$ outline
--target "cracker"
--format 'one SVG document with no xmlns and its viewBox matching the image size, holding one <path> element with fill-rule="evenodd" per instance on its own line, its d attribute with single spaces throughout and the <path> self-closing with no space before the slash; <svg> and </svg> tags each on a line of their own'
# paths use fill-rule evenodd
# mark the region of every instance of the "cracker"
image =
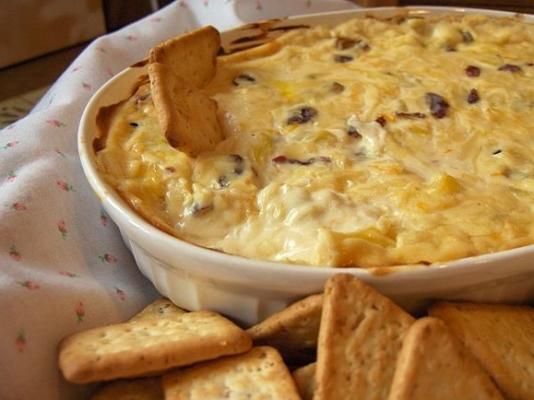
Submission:
<svg viewBox="0 0 534 400">
<path fill-rule="evenodd" d="M 315 391 L 315 381 L 316 363 L 312 363 L 300 368 L 295 370 L 292 374 L 298 389 L 300 395 L 303 400 L 313 400 L 314 395 Z"/>
<path fill-rule="evenodd" d="M 425 400 L 429 399 L 440 400 L 458 399 L 467 400 L 503 400 L 502 396 L 488 375 L 463 345 L 449 330 L 441 320 L 434 318 L 427 317 L 416 321 L 407 332 L 398 360 L 390 394 L 388 400 Z"/>
<path fill-rule="evenodd" d="M 414 320 L 410 315 L 372 288 L 350 275 L 336 275 L 328 280 L 325 287 L 322 317 L 319 333 L 315 400 L 338 399 L 387 399 L 394 372 L 394 367 L 405 335 Z"/>
<path fill-rule="evenodd" d="M 479 362 L 489 373 L 507 398 L 521 400 L 534 399 L 534 308 L 514 306 L 481 304 L 457 303 L 449 303 L 443 302 L 432 306 L 429 311 L 430 315 L 442 319 L 450 329 L 467 347 L 472 352 Z"/>
<path fill-rule="evenodd" d="M 220 39 L 218 31 L 208 26 L 167 41 L 152 49 L 149 56 L 148 70 L 155 109 L 161 127 L 171 145 L 192 155 L 211 149 L 224 137 L 217 118 L 217 103 L 206 95 L 202 89 L 215 75 L 216 55 L 220 47 Z"/>
<path fill-rule="evenodd" d="M 194 88 L 202 88 L 212 79 L 215 74 L 216 66 L 216 57 L 220 47 L 220 36 L 218 31 L 212 26 L 206 26 L 190 32 L 165 41 L 151 49 L 149 56 L 149 63 L 159 63 L 167 66 L 172 70 L 174 74 L 183 78 Z"/>
<path fill-rule="evenodd" d="M 169 299 L 163 297 L 156 300 L 152 303 L 147 306 L 141 311 L 130 319 L 129 322 L 135 321 L 140 319 L 153 318 L 169 317 L 178 316 L 187 312 L 183 310 L 174 305 Z"/>
<path fill-rule="evenodd" d="M 68 382 L 83 383 L 152 374 L 166 370 L 173 367 L 189 365 L 195 362 L 212 359 L 222 356 L 244 352 L 251 348 L 251 339 L 246 333 L 230 321 L 215 313 L 205 311 L 166 315 L 157 318 L 152 315 L 121 324 L 107 326 L 73 334 L 60 342 L 59 366 Z"/>
<path fill-rule="evenodd" d="M 171 145 L 192 155 L 211 149 L 224 138 L 217 118 L 217 104 L 200 89 L 193 88 L 186 78 L 175 75 L 169 67 L 163 64 L 155 63 L 149 65 L 148 69 L 151 81 L 151 89 L 156 112 L 160 125 Z"/>
<path fill-rule="evenodd" d="M 258 400 L 262 399 L 277 400 L 296 400 L 300 399 L 294 382 L 280 355 L 274 348 L 266 347 L 256 347 L 247 353 L 210 362 L 168 374 L 163 377 L 163 386 L 166 400 L 201 400 L 224 399 L 241 399 Z"/>
<path fill-rule="evenodd" d="M 104 386 L 95 393 L 91 398 L 91 400 L 164 400 L 163 392 L 161 384 L 161 379 L 159 378 L 148 378 L 132 380 L 122 380 L 109 383 Z"/>
<path fill-rule="evenodd" d="M 314 355 L 317 344 L 317 340 L 321 315 L 323 298 L 322 294 L 317 294 L 305 298 L 291 305 L 285 309 L 271 316 L 250 328 L 247 331 L 251 336 L 255 344 L 267 345 L 277 348 L 282 354 L 286 360 L 296 363 L 309 363 L 315 359 Z"/>
</svg>

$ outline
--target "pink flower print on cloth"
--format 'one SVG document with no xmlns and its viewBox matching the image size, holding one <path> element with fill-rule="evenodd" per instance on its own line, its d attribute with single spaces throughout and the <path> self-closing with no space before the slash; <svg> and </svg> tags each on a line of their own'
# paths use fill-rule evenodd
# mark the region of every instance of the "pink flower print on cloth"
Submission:
<svg viewBox="0 0 534 400">
<path fill-rule="evenodd" d="M 15 171 L 9 171 L 6 179 L 7 182 L 13 182 L 17 177 L 17 175 L 13 172 Z"/>
<path fill-rule="evenodd" d="M 75 313 L 77 317 L 77 321 L 79 322 L 83 322 L 86 313 L 85 308 L 83 302 L 79 301 L 76 306 L 75 309 Z"/>
<path fill-rule="evenodd" d="M 120 300 L 123 301 L 126 299 L 126 295 L 124 291 L 117 287 L 115 287 L 115 291 Z"/>
<path fill-rule="evenodd" d="M 36 290 L 40 288 L 40 285 L 32 281 L 28 280 L 20 282 L 19 281 L 19 285 L 29 290 Z"/>
<path fill-rule="evenodd" d="M 117 263 L 118 259 L 117 257 L 113 255 L 108 253 L 104 253 L 103 255 L 99 255 L 98 257 L 101 261 L 106 263 L 111 264 Z"/>
<path fill-rule="evenodd" d="M 68 232 L 66 226 L 66 224 L 64 220 L 60 220 L 57 224 L 57 228 L 61 235 L 64 240 L 67 238 L 67 234 Z"/>
<path fill-rule="evenodd" d="M 66 125 L 66 124 L 56 119 L 50 119 L 46 121 L 46 123 L 52 126 L 57 127 L 65 127 Z"/>
<path fill-rule="evenodd" d="M 27 208 L 23 203 L 19 202 L 16 202 L 9 205 L 9 209 L 10 208 L 16 211 L 26 211 L 27 209 Z"/>
<path fill-rule="evenodd" d="M 18 351 L 18 352 L 23 353 L 26 348 L 26 337 L 24 329 L 20 329 L 17 334 L 15 340 L 15 346 Z"/>
<path fill-rule="evenodd" d="M 16 245 L 11 245 L 9 249 L 9 253 L 8 253 L 11 258 L 16 261 L 21 261 L 22 257 L 15 246 Z"/>
<path fill-rule="evenodd" d="M 61 180 L 57 180 L 56 183 L 56 185 L 62 190 L 68 192 L 75 191 L 72 185 L 65 181 Z"/>
<path fill-rule="evenodd" d="M 19 141 L 11 141 L 0 147 L 0 149 L 5 150 L 15 147 L 18 143 L 19 145 Z"/>
</svg>

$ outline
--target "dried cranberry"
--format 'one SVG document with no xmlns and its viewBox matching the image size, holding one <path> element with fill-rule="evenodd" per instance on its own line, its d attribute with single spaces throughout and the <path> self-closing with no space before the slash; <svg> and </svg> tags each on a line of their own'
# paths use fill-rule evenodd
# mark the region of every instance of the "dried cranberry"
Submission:
<svg viewBox="0 0 534 400">
<path fill-rule="evenodd" d="M 340 54 L 336 54 L 335 56 L 334 54 L 334 61 L 338 63 L 345 63 L 349 62 L 353 60 L 353 57 L 349 55 Z"/>
<path fill-rule="evenodd" d="M 513 64 L 505 64 L 498 68 L 499 71 L 504 71 L 508 72 L 515 73 L 522 71 L 521 67 L 518 66 Z"/>
<path fill-rule="evenodd" d="M 476 77 L 480 76 L 481 70 L 480 68 L 472 65 L 469 65 L 465 70 L 466 75 L 469 77 Z"/>
<path fill-rule="evenodd" d="M 272 162 L 279 164 L 288 162 L 288 158 L 285 156 L 283 154 L 272 159 Z"/>
<path fill-rule="evenodd" d="M 240 84 L 247 83 L 251 83 L 256 82 L 256 79 L 250 75 L 248 74 L 243 73 L 236 76 L 232 81 L 232 82 L 235 86 L 239 86 Z"/>
<path fill-rule="evenodd" d="M 349 126 L 347 130 L 348 135 L 354 138 L 361 138 L 362 136 L 357 130 L 354 126 Z"/>
<path fill-rule="evenodd" d="M 303 124 L 308 122 L 314 118 L 318 114 L 317 110 L 312 107 L 308 106 L 303 106 L 294 112 L 293 115 L 288 118 L 286 122 L 288 125 L 297 124 Z"/>
<path fill-rule="evenodd" d="M 383 128 L 386 125 L 387 121 L 384 116 L 378 116 L 380 117 L 376 118 L 375 122 L 376 122 L 382 126 Z"/>
<path fill-rule="evenodd" d="M 478 102 L 480 99 L 480 97 L 477 90 L 473 88 L 474 89 L 471 89 L 467 97 L 467 101 L 469 104 L 473 104 Z"/>
<path fill-rule="evenodd" d="M 447 114 L 449 106 L 449 104 L 441 95 L 434 93 L 430 92 L 425 94 L 425 100 L 429 106 L 431 114 L 438 119 L 444 118 Z"/>
<path fill-rule="evenodd" d="M 412 119 L 422 119 L 426 118 L 426 115 L 422 113 L 418 112 L 411 113 L 401 112 L 396 112 L 396 116 L 397 116 L 401 118 Z"/>
<path fill-rule="evenodd" d="M 338 49 L 345 50 L 354 47 L 358 41 L 350 38 L 342 37 L 338 37 L 335 42 L 335 47 Z"/>
</svg>

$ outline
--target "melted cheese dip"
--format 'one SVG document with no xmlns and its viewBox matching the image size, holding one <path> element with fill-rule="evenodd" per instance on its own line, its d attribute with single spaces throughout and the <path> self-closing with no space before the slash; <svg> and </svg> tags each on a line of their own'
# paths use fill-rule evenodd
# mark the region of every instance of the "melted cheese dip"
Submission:
<svg viewBox="0 0 534 400">
<path fill-rule="evenodd" d="M 534 242 L 534 27 L 517 19 L 492 19 L 482 16 L 432 19 L 412 18 L 383 21 L 369 18 L 355 19 L 338 26 L 293 31 L 283 36 L 279 50 L 255 57 L 237 54 L 219 58 L 217 74 L 206 90 L 218 104 L 221 122 L 227 138 L 214 151 L 192 158 L 170 146 L 162 133 L 146 85 L 122 105 L 111 125 L 104 149 L 97 154 L 99 167 L 105 177 L 132 206 L 151 221 L 162 221 L 176 236 L 194 244 L 251 258 L 321 266 L 347 266 L 368 267 L 437 262 L 508 249 Z"/>
</svg>

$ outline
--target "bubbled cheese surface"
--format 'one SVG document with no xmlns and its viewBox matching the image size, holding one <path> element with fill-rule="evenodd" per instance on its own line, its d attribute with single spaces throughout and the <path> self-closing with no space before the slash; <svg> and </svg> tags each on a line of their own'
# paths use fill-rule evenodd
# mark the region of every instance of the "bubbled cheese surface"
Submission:
<svg viewBox="0 0 534 400">
<path fill-rule="evenodd" d="M 193 159 L 168 144 L 159 126 L 146 86 L 124 104 L 112 123 L 105 148 L 98 153 L 98 164 L 105 177 L 136 210 L 165 222 L 175 236 L 199 245 L 250 258 L 311 265 L 369 267 L 438 262 L 534 244 L 534 26 L 517 19 L 492 19 L 482 16 L 431 19 L 408 18 L 385 21 L 369 18 L 354 19 L 336 27 L 319 27 L 289 32 L 279 41 L 283 45 L 274 53 L 252 58 L 239 53 L 219 58 L 217 74 L 206 90 L 218 103 L 220 120 L 227 138 L 213 151 Z"/>
</svg>

